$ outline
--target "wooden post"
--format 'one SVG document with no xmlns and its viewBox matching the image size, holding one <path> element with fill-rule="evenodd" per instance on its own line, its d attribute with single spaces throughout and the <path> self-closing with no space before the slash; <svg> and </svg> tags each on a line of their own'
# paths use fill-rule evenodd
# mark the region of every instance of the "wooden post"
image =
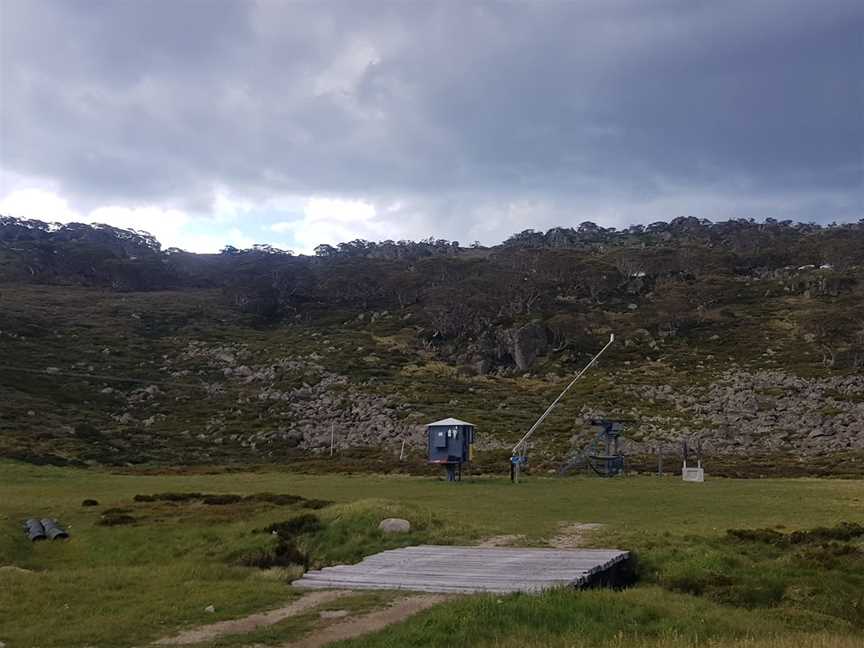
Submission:
<svg viewBox="0 0 864 648">
<path fill-rule="evenodd" d="M 658 446 L 657 450 L 658 466 L 658 477 L 663 477 L 663 464 L 662 447 Z"/>
<path fill-rule="evenodd" d="M 330 456 L 332 457 L 334 453 L 335 437 L 335 424 L 331 423 L 331 437 L 330 452 Z"/>
</svg>

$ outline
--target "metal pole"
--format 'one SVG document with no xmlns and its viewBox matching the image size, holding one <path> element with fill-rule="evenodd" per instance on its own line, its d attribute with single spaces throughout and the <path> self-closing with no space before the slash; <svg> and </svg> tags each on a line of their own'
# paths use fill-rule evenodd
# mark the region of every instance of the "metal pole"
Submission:
<svg viewBox="0 0 864 648">
<path fill-rule="evenodd" d="M 404 457 L 404 451 L 405 447 L 406 439 L 403 438 L 403 439 L 400 452 L 399 460 L 402 461 Z"/>
<path fill-rule="evenodd" d="M 601 350 L 574 378 L 551 404 L 514 447 L 512 451 L 512 455 L 516 456 L 519 449 L 530 437 L 543 421 L 551 412 L 558 403 L 571 388 L 588 370 L 599 358 L 614 341 L 614 332 L 607 343 Z"/>
</svg>

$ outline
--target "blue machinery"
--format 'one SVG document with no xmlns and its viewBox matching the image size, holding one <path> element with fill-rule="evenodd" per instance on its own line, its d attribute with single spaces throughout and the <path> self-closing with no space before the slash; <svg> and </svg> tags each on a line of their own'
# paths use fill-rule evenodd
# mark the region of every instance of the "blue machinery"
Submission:
<svg viewBox="0 0 864 648">
<path fill-rule="evenodd" d="M 540 417 L 512 449 L 510 462 L 511 470 L 511 481 L 518 484 L 520 467 L 527 464 L 527 442 L 546 417 L 552 412 L 555 407 L 572 387 L 595 363 L 599 358 L 612 344 L 615 338 L 614 334 L 610 334 L 609 342 L 594 357 L 574 378 L 564 389 L 559 395 L 549 406 Z"/>
<path fill-rule="evenodd" d="M 467 422 L 452 418 L 447 418 L 427 425 L 427 439 L 428 463 L 442 464 L 446 467 L 447 481 L 461 481 L 462 465 L 469 462 L 473 459 L 473 445 L 475 437 L 475 426 Z"/>
<path fill-rule="evenodd" d="M 619 439 L 623 426 L 623 422 L 604 419 L 591 419 L 590 424 L 601 429 L 595 440 L 593 450 L 586 455 L 586 461 L 589 467 L 598 475 L 604 477 L 612 477 L 623 473 L 625 466 L 623 453 L 619 450 Z"/>
</svg>

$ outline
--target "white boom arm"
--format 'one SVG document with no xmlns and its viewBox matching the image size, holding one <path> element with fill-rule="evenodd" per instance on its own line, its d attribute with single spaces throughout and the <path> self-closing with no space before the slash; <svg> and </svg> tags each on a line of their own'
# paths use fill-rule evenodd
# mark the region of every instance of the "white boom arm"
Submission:
<svg viewBox="0 0 864 648">
<path fill-rule="evenodd" d="M 574 378 L 551 404 L 514 447 L 511 454 L 516 457 L 519 450 L 528 440 L 543 421 L 552 411 L 558 403 L 572 387 L 588 370 L 599 358 L 614 341 L 614 333 L 612 333 L 608 342 L 594 357 Z"/>
</svg>

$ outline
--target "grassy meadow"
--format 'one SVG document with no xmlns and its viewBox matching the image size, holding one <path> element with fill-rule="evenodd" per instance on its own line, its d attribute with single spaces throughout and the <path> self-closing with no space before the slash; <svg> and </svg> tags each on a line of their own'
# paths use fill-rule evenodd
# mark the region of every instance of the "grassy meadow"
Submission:
<svg viewBox="0 0 864 648">
<path fill-rule="evenodd" d="M 583 538 L 589 545 L 622 548 L 635 553 L 639 584 L 624 591 L 557 591 L 539 595 L 458 597 L 380 632 L 346 642 L 353 646 L 706 646 L 752 648 L 864 646 L 864 539 L 853 524 L 864 523 L 864 482 L 852 480 L 709 479 L 705 484 L 686 484 L 675 478 L 635 477 L 612 480 L 532 477 L 515 486 L 502 479 L 478 478 L 455 485 L 424 477 L 288 473 L 277 469 L 242 472 L 135 474 L 0 462 L 0 639 L 8 647 L 139 646 L 182 629 L 283 605 L 300 595 L 287 584 L 303 567 L 354 561 L 388 547 L 419 543 L 473 543 L 492 535 L 521 534 L 523 544 L 542 545 L 559 533 L 562 522 L 601 523 L 605 527 Z M 318 610 L 252 633 L 202 644 L 210 646 L 279 645 L 314 630 Z M 30 543 L 20 529 L 27 516 L 58 517 L 73 535 L 69 541 Z M 383 605 L 393 593 L 360 593 L 329 606 L 360 611 Z M 406 536 L 381 536 L 376 527 L 381 518 L 406 516 L 414 527 Z M 758 533 L 728 534 L 729 529 L 764 529 Z M 81 506 L 84 499 L 97 499 L 97 506 Z"/>
</svg>

